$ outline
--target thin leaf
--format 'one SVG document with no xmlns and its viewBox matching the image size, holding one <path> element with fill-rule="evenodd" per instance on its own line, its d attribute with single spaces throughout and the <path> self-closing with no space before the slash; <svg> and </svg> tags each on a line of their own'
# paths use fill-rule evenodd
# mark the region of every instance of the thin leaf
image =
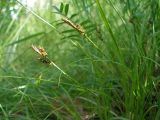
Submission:
<svg viewBox="0 0 160 120">
<path fill-rule="evenodd" d="M 64 15 L 62 13 L 58 12 L 53 12 L 53 13 L 61 15 Z"/>
<path fill-rule="evenodd" d="M 56 7 L 58 6 L 53 6 L 54 9 L 58 12 L 60 12 L 59 8 Z"/>
<path fill-rule="evenodd" d="M 60 10 L 61 14 L 63 11 L 64 5 L 61 1 Z"/>
<path fill-rule="evenodd" d="M 46 32 L 40 32 L 35 34 L 34 34 L 21 39 L 17 41 L 15 41 L 7 45 L 8 46 L 9 46 L 23 42 L 24 42 L 34 37 L 44 34 Z"/>
<path fill-rule="evenodd" d="M 114 46 L 117 51 L 118 51 L 118 54 L 121 58 L 121 53 L 116 39 L 114 34 L 113 33 L 113 32 L 109 23 L 108 19 L 106 18 L 106 14 L 101 5 L 99 0 L 96 0 L 96 3 L 101 16 L 103 21 L 106 28 L 109 32 L 115 45 L 116 46 Z"/>
<path fill-rule="evenodd" d="M 60 21 L 59 23 L 59 20 L 56 24 L 56 26 L 59 26 L 65 23 L 62 21 L 63 22 Z"/>
<path fill-rule="evenodd" d="M 91 21 L 90 20 L 86 20 L 81 23 L 80 24 L 82 25 L 91 24 Z"/>
<path fill-rule="evenodd" d="M 65 7 L 65 15 L 67 16 L 69 9 L 69 4 L 66 4 Z"/>
<path fill-rule="evenodd" d="M 78 13 L 74 14 L 73 13 L 69 19 L 72 19 L 78 15 Z"/>
<path fill-rule="evenodd" d="M 73 39 L 77 38 L 78 40 L 79 36 L 80 35 L 78 35 L 74 34 L 76 35 L 71 35 L 61 38 L 62 39 L 69 39 L 69 38 Z"/>
<path fill-rule="evenodd" d="M 65 30 L 60 33 L 71 33 L 75 32 L 78 33 L 73 29 L 68 29 L 70 30 Z"/>
</svg>

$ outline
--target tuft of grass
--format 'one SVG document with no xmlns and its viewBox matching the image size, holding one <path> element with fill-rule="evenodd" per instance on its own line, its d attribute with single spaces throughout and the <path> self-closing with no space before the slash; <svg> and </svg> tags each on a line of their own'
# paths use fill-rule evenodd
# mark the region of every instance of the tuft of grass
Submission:
<svg viewBox="0 0 160 120">
<path fill-rule="evenodd" d="M 160 120 L 160 68 L 159 59 L 160 55 L 159 46 L 160 32 L 159 30 L 160 26 L 159 22 L 160 16 L 160 3 L 156 0 L 122 0 L 118 1 L 84 0 L 69 0 L 54 2 L 56 1 L 45 1 L 43 9 L 38 5 L 31 8 L 17 0 L 11 0 L 7 2 L 2 2 L 0 10 L 3 19 L 0 20 L 0 28 L 2 28 L 0 32 L 0 86 L 0 119 L 5 119 L 28 120 L 32 119 L 41 120 L 90 120 L 94 119 L 101 120 L 110 120 L 114 119 L 121 120 Z M 31 48 L 31 44 L 43 46 L 45 49 L 41 47 L 32 46 L 39 55 L 41 59 L 38 59 Z M 13 13 L 18 16 L 13 19 Z"/>
</svg>

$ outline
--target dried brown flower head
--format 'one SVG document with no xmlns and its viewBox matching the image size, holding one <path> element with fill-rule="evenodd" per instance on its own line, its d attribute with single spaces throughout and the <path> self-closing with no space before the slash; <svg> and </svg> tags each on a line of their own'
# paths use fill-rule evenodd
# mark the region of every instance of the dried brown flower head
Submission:
<svg viewBox="0 0 160 120">
<path fill-rule="evenodd" d="M 62 20 L 76 30 L 82 35 L 86 34 L 85 33 L 85 30 L 79 25 L 77 25 L 73 23 L 69 20 L 65 18 L 62 18 Z"/>
<path fill-rule="evenodd" d="M 40 55 L 40 58 L 38 58 L 42 63 L 51 64 L 51 60 L 46 56 L 48 55 L 44 48 L 39 46 L 40 47 L 37 47 L 33 45 L 31 46 L 34 51 Z"/>
<path fill-rule="evenodd" d="M 33 45 L 32 44 L 32 49 L 39 54 L 39 55 L 44 57 L 48 55 L 44 48 L 39 46 L 40 47 L 37 47 Z"/>
</svg>

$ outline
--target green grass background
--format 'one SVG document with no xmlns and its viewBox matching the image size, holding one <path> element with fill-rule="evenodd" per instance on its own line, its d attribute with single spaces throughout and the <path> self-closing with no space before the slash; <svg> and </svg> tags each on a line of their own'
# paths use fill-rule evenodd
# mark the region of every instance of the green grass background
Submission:
<svg viewBox="0 0 160 120">
<path fill-rule="evenodd" d="M 32 8 L 17 0 L 11 0 L 4 1 L 0 1 L 0 120 L 160 120 L 160 30 L 160 0 L 68 0 L 63 0 L 59 1 L 45 0 L 44 6 L 40 7 L 40 4 L 37 4 Z M 41 63 L 38 59 L 38 55 L 30 48 L 32 44 L 44 47 L 50 59 L 56 65 L 49 65 Z M 75 24 L 81 25 L 85 31 L 85 35 L 82 35 L 70 26 L 65 23 L 60 19 L 63 17 L 67 18 Z M 13 14 L 18 17 L 13 18 Z"/>
</svg>

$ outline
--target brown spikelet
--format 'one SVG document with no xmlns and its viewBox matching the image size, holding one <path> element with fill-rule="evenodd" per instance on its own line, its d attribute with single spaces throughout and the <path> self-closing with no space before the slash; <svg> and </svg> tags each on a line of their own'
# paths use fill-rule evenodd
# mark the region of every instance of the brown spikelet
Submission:
<svg viewBox="0 0 160 120">
<path fill-rule="evenodd" d="M 77 25 L 73 23 L 69 20 L 65 18 L 62 18 L 62 19 L 65 23 L 69 25 L 76 30 L 82 35 L 86 34 L 85 33 L 85 30 L 79 25 Z"/>
<path fill-rule="evenodd" d="M 40 58 L 38 58 L 41 62 L 47 64 L 51 64 L 51 60 L 47 57 L 48 54 L 47 53 L 43 47 L 37 47 L 33 45 L 31 46 L 34 51 L 40 55 Z"/>
<path fill-rule="evenodd" d="M 39 55 L 44 57 L 48 55 L 44 48 L 39 46 L 40 47 L 37 47 L 33 45 L 31 46 L 33 50 L 39 54 Z"/>
</svg>

